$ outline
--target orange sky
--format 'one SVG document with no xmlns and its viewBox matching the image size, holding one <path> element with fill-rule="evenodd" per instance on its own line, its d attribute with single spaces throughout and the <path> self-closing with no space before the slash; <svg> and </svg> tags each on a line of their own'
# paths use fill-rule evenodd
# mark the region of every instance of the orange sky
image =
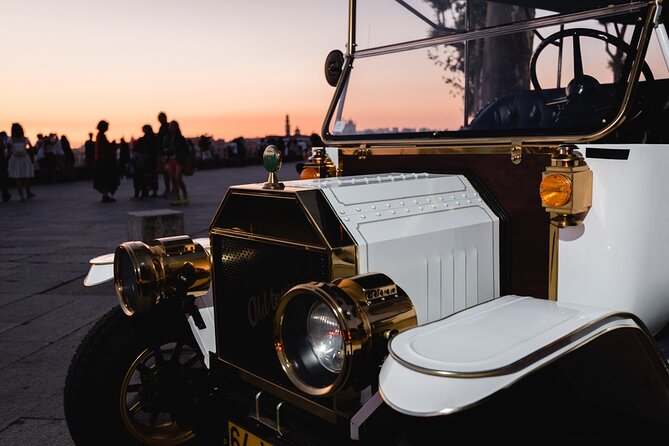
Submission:
<svg viewBox="0 0 669 446">
<path fill-rule="evenodd" d="M 182 130 L 190 137 L 205 133 L 217 138 L 252 137 L 273 133 L 283 134 L 285 115 L 289 113 L 293 127 L 298 126 L 303 133 L 319 131 L 333 91 L 325 82 L 323 74 L 324 58 L 331 49 L 344 47 L 346 41 L 347 1 L 297 1 L 256 0 L 249 2 L 198 0 L 187 2 L 176 0 L 3 0 L 3 71 L 0 89 L 0 130 L 9 130 L 12 122 L 20 122 L 33 142 L 36 133 L 56 132 L 67 135 L 75 146 L 80 145 L 101 118 L 110 121 L 110 138 L 139 136 L 144 123 L 157 125 L 156 115 L 161 110 L 180 122 Z"/>
<path fill-rule="evenodd" d="M 289 113 L 293 129 L 298 126 L 303 134 L 319 131 L 333 92 L 323 79 L 323 62 L 331 49 L 344 49 L 347 37 L 347 0 L 255 0 L 251 1 L 205 0 L 2 0 L 2 42 L 3 66 L 0 85 L 0 130 L 9 130 L 12 122 L 20 122 L 33 142 L 36 134 L 54 132 L 67 135 L 75 147 L 81 144 L 100 119 L 110 121 L 110 138 L 139 136 L 141 127 L 147 123 L 157 126 L 156 114 L 164 110 L 170 119 L 178 119 L 185 136 L 206 134 L 225 139 L 283 134 L 285 115 Z M 366 0 L 360 2 L 358 41 L 360 47 L 379 45 L 401 38 L 425 37 L 426 24 L 410 15 L 393 1 Z M 422 112 L 431 112 L 424 101 L 419 103 L 406 91 L 391 90 L 383 97 L 406 112 L 408 104 Z M 412 67 L 402 63 L 369 73 L 374 84 L 392 73 L 405 76 L 412 83 Z M 366 127 L 360 114 L 343 118 L 359 120 L 360 128 Z M 355 65 L 354 78 L 363 72 L 362 66 Z M 381 105 L 378 99 L 369 100 L 367 107 Z M 429 13 L 424 4 L 417 0 L 412 3 Z M 450 108 L 449 114 L 461 112 Z"/>
</svg>

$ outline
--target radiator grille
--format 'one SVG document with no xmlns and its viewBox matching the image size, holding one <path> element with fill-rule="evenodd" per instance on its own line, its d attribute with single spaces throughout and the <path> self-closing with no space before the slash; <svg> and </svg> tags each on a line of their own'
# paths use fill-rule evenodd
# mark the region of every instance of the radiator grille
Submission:
<svg viewBox="0 0 669 446">
<path fill-rule="evenodd" d="M 327 251 L 310 251 L 298 246 L 285 245 L 221 235 L 214 235 L 212 250 L 214 266 L 215 307 L 217 336 L 217 353 L 219 357 L 257 375 L 275 382 L 288 383 L 276 357 L 273 344 L 272 327 L 275 310 L 282 294 L 294 285 L 311 281 L 330 281 L 330 257 Z"/>
</svg>

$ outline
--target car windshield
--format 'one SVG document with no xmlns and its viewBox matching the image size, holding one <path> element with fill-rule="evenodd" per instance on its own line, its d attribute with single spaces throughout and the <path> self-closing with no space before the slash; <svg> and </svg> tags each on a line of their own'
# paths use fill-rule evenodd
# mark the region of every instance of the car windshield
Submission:
<svg viewBox="0 0 669 446">
<path fill-rule="evenodd" d="M 633 63 L 638 51 L 645 51 L 649 2 L 613 0 L 507 0 L 493 2 L 482 0 L 353 0 L 348 56 L 323 128 L 325 139 L 334 142 L 361 142 L 373 140 L 435 140 L 507 136 L 540 137 L 563 135 L 589 135 L 604 130 L 616 118 L 631 91 L 628 87 L 637 64 Z M 640 81 L 666 76 L 666 67 L 661 59 L 654 66 L 640 65 Z"/>
</svg>

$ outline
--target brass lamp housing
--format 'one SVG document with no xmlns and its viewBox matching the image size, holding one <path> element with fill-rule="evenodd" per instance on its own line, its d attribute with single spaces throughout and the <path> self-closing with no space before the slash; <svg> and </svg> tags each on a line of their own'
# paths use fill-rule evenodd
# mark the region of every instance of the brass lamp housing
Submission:
<svg viewBox="0 0 669 446">
<path fill-rule="evenodd" d="M 337 280 L 330 283 L 316 282 L 297 285 L 284 294 L 279 304 L 274 321 L 275 350 L 282 367 L 290 381 L 301 391 L 312 396 L 327 396 L 352 386 L 358 390 L 369 384 L 378 373 L 378 367 L 387 353 L 387 342 L 393 335 L 417 325 L 416 313 L 411 301 L 404 291 L 384 274 L 373 273 Z M 337 320 L 344 345 L 344 360 L 340 373 L 327 372 L 311 360 L 302 358 L 309 349 L 305 333 L 306 319 L 302 317 L 315 302 L 321 302 L 328 306 Z"/>
<path fill-rule="evenodd" d="M 300 176 L 301 179 L 309 179 L 333 177 L 337 176 L 337 168 L 330 158 L 327 154 L 324 148 L 317 147 L 319 148 L 313 148 L 312 154 L 307 161 Z"/>
<path fill-rule="evenodd" d="M 207 293 L 211 280 L 211 263 L 206 250 L 186 235 L 156 239 L 151 246 L 139 241 L 124 242 L 116 248 L 114 260 L 114 280 L 117 297 L 121 308 L 127 316 L 131 316 L 148 312 L 161 300 L 167 297 L 178 296 L 180 292 L 197 297 Z"/>
<path fill-rule="evenodd" d="M 593 176 L 591 171 L 579 153 L 574 151 L 574 146 L 561 146 L 551 160 L 551 166 L 547 167 L 542 174 L 542 182 L 551 175 L 559 175 L 567 179 L 571 187 L 571 194 L 568 200 L 561 206 L 551 206 L 542 201 L 542 206 L 552 214 L 551 224 L 558 227 L 576 226 L 582 223 L 582 216 L 592 207 L 592 196 Z"/>
</svg>

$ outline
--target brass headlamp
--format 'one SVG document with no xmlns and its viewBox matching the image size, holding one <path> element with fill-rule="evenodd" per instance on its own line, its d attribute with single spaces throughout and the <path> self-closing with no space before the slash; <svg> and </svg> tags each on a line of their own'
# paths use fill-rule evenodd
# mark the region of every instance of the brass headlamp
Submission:
<svg viewBox="0 0 669 446">
<path fill-rule="evenodd" d="M 411 301 L 404 291 L 384 274 L 374 273 L 339 280 L 329 283 L 309 283 L 295 286 L 282 297 L 277 310 L 274 322 L 275 349 L 283 370 L 294 385 L 307 394 L 318 396 L 330 395 L 351 385 L 360 389 L 369 384 L 378 373 L 378 367 L 387 353 L 387 342 L 395 334 L 415 326 L 417 322 L 416 313 Z"/>
<path fill-rule="evenodd" d="M 149 312 L 156 303 L 166 298 L 190 295 L 197 297 L 206 294 L 211 280 L 211 269 L 209 256 L 203 247 L 186 235 L 156 239 L 151 246 L 139 241 L 125 242 L 116 248 L 114 260 L 114 278 L 116 293 L 121 307 L 125 314 L 129 316 Z"/>
</svg>

